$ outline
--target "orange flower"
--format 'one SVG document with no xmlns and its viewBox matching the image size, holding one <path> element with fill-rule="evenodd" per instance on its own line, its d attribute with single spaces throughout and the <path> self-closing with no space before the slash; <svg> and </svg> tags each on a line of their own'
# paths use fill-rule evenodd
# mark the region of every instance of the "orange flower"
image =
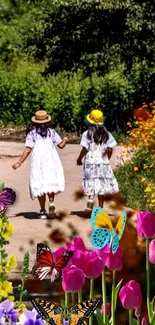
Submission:
<svg viewBox="0 0 155 325">
<path fill-rule="evenodd" d="M 133 117 L 139 121 L 145 121 L 149 119 L 150 119 L 151 115 L 148 109 L 148 107 L 146 104 L 140 107 L 136 107 L 136 108 L 133 112 Z"/>
</svg>

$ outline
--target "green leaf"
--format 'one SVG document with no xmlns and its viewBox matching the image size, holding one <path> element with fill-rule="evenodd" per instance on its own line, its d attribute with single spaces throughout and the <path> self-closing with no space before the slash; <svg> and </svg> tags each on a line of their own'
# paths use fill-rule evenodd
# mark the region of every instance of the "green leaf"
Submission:
<svg viewBox="0 0 155 325">
<path fill-rule="evenodd" d="M 132 318 L 131 321 L 131 325 L 137 325 L 137 320 L 134 318 Z"/>
<path fill-rule="evenodd" d="M 117 298 L 119 290 L 120 290 L 123 279 L 121 279 L 119 283 L 117 285 L 114 290 L 114 308 L 116 309 L 117 302 Z"/>
<path fill-rule="evenodd" d="M 0 190 L 1 192 L 4 188 L 4 183 L 0 184 Z"/>
<path fill-rule="evenodd" d="M 151 321 L 150 325 L 154 325 L 155 323 L 155 314 L 154 312 L 152 318 L 151 316 Z"/>
<path fill-rule="evenodd" d="M 65 308 L 65 300 L 61 300 L 61 307 L 64 308 Z"/>
<path fill-rule="evenodd" d="M 103 322 L 103 317 L 101 313 L 100 309 L 96 309 L 95 313 L 94 311 L 94 316 L 96 317 L 98 324 L 99 325 L 105 325 Z"/>
<path fill-rule="evenodd" d="M 153 309 L 154 305 L 155 299 L 155 295 L 152 300 L 152 302 L 150 302 L 151 309 L 150 307 L 151 311 L 151 317 L 152 317 L 154 313 L 153 311 L 154 307 Z"/>
</svg>

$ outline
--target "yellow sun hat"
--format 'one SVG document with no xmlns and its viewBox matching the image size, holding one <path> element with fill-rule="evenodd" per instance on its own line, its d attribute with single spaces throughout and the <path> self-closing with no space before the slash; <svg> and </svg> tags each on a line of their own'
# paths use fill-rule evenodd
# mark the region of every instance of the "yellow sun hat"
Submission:
<svg viewBox="0 0 155 325">
<path fill-rule="evenodd" d="M 104 117 L 102 111 L 98 109 L 93 109 L 90 113 L 85 116 L 85 122 L 90 125 L 103 126 L 104 124 Z"/>
</svg>

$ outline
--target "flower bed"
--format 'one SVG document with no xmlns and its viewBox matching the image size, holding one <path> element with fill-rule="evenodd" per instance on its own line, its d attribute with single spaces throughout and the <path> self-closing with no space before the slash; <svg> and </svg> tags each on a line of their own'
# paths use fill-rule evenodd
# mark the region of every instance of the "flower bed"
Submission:
<svg viewBox="0 0 155 325">
<path fill-rule="evenodd" d="M 94 249 L 88 252 L 81 237 L 74 237 L 72 242 L 66 243 L 66 247 L 61 247 L 52 253 L 49 247 L 42 243 L 38 244 L 37 251 L 37 259 L 36 263 L 31 271 L 36 279 L 44 281 L 45 276 L 49 277 L 49 281 L 53 282 L 62 276 L 62 280 L 61 284 L 64 292 L 64 299 L 57 304 L 50 303 L 38 298 L 32 299 L 32 307 L 35 306 L 31 311 L 23 302 L 23 298 L 27 293 L 25 289 L 25 285 L 29 268 L 29 253 L 25 254 L 21 273 L 22 277 L 22 283 L 18 286 L 19 294 L 18 301 L 15 296 L 13 285 L 8 279 L 8 273 L 11 269 L 16 267 L 16 257 L 12 254 L 7 256 L 4 245 L 8 244 L 8 240 L 12 234 L 13 226 L 8 220 L 5 208 L 6 204 L 12 204 L 15 199 L 8 201 L 4 197 L 8 193 L 8 189 L 1 188 L 0 195 L 1 212 L 0 225 L 0 324 L 10 325 L 15 324 L 25 325 L 62 324 L 81 324 L 89 319 L 89 325 L 96 324 L 112 325 L 116 324 L 117 313 L 119 303 L 127 310 L 129 315 L 129 325 L 139 324 L 144 325 L 148 324 L 155 325 L 155 319 L 154 304 L 150 297 L 150 266 L 155 263 L 155 240 L 151 238 L 155 237 L 155 217 L 150 211 L 140 212 L 137 213 L 137 232 L 139 237 L 144 239 L 146 244 L 146 279 L 147 283 L 146 298 L 147 302 L 148 318 L 141 317 L 141 308 L 142 304 L 145 299 L 142 295 L 140 283 L 131 278 L 127 283 L 123 283 L 123 278 L 116 284 L 116 276 L 123 266 L 123 249 L 119 246 L 115 253 L 112 254 L 111 245 L 107 245 L 101 249 Z M 89 300 L 83 303 L 83 298 L 85 294 L 83 290 L 85 288 L 86 278 L 89 285 Z M 111 273 L 112 279 L 111 294 L 107 294 L 109 286 L 107 282 L 107 271 Z M 95 283 L 100 283 L 100 287 L 97 293 Z M 69 307 L 69 319 L 66 313 Z"/>
</svg>

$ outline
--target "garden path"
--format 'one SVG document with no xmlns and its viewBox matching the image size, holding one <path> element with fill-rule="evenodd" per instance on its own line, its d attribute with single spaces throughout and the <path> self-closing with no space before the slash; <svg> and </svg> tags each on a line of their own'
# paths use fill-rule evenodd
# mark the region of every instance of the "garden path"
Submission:
<svg viewBox="0 0 155 325">
<path fill-rule="evenodd" d="M 12 164 L 17 161 L 24 148 L 24 143 L 6 142 L 0 142 L 0 147 L 1 157 L 0 161 L 1 179 L 0 183 L 4 182 L 5 186 L 13 188 L 16 191 L 17 197 L 16 203 L 12 206 L 8 208 L 9 221 L 14 224 L 14 231 L 9 243 L 6 248 L 7 252 L 15 254 L 20 265 L 23 259 L 23 253 L 27 250 L 29 250 L 30 256 L 30 269 L 34 263 L 36 256 L 36 245 L 38 242 L 47 241 L 53 251 L 64 243 L 57 243 L 50 239 L 50 235 L 53 230 L 58 229 L 64 234 L 65 240 L 70 240 L 69 238 L 72 233 L 74 227 L 78 234 L 83 238 L 87 248 L 91 248 L 89 239 L 90 225 L 90 221 L 82 216 L 86 203 L 86 198 L 80 199 L 79 201 L 75 202 L 73 195 L 74 192 L 81 187 L 82 171 L 82 167 L 76 166 L 76 160 L 80 149 L 80 145 L 69 144 L 62 150 L 58 149 L 64 169 L 66 182 L 66 187 L 65 192 L 56 197 L 56 205 L 57 211 L 65 211 L 67 215 L 63 220 L 55 219 L 49 222 L 37 219 L 36 214 L 38 210 L 38 204 L 37 200 L 32 201 L 29 196 L 29 190 L 28 186 L 29 180 L 29 174 L 30 158 L 28 158 L 22 166 L 16 171 L 12 169 Z M 112 167 L 115 168 L 118 163 L 121 163 L 120 156 L 124 148 L 118 146 L 114 149 L 111 161 Z M 113 211 L 109 205 L 105 207 L 110 214 L 119 215 L 120 211 Z M 11 273 L 11 278 L 18 275 L 14 272 Z"/>
</svg>

